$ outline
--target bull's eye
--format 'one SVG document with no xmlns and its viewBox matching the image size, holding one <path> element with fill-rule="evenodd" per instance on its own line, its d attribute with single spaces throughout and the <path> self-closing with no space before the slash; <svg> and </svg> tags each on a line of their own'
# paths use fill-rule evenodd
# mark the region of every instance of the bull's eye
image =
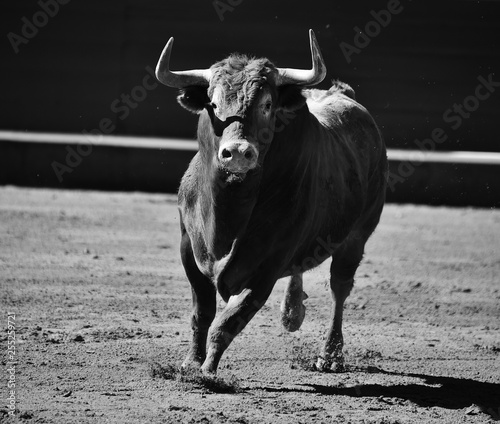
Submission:
<svg viewBox="0 0 500 424">
<path fill-rule="evenodd" d="M 266 113 L 270 112 L 272 105 L 272 103 L 270 102 L 266 102 L 263 106 L 263 111 Z"/>
</svg>

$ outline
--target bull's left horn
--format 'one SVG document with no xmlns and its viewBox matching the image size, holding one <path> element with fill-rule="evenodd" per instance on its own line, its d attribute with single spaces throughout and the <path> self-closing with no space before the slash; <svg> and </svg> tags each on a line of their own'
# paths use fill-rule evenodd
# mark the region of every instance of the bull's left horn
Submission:
<svg viewBox="0 0 500 424">
<path fill-rule="evenodd" d="M 156 78 L 162 83 L 170 87 L 177 88 L 184 88 L 190 86 L 208 86 L 210 81 L 211 73 L 210 69 L 203 69 L 179 71 L 171 71 L 169 68 L 169 64 L 172 47 L 174 39 L 171 37 L 162 52 L 156 68 Z"/>
<path fill-rule="evenodd" d="M 326 67 L 324 63 L 316 37 L 312 29 L 310 29 L 309 32 L 312 61 L 312 69 L 308 70 L 304 70 L 291 68 L 278 68 L 279 76 L 277 84 L 280 85 L 292 84 L 299 85 L 312 86 L 320 83 L 326 77 Z"/>
</svg>

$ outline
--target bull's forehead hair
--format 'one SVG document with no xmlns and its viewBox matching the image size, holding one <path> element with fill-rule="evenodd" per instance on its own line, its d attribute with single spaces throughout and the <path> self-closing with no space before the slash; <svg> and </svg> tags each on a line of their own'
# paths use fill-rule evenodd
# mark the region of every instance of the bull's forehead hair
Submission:
<svg viewBox="0 0 500 424">
<path fill-rule="evenodd" d="M 275 87 L 275 77 L 277 73 L 276 67 L 266 58 L 262 58 L 258 59 L 244 55 L 232 54 L 227 58 L 211 66 L 212 76 L 208 94 L 212 99 L 215 87 L 219 88 L 221 94 L 226 101 L 232 103 L 237 102 L 239 110 L 244 110 L 251 105 L 257 93 L 264 83 Z"/>
</svg>

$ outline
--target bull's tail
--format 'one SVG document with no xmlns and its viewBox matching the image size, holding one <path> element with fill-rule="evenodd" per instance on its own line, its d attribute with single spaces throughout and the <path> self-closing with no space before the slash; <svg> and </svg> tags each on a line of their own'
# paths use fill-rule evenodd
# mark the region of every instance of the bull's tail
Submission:
<svg viewBox="0 0 500 424">
<path fill-rule="evenodd" d="M 331 94 L 337 93 L 341 93 L 355 100 L 355 93 L 352 87 L 345 83 L 341 81 L 337 80 L 332 80 L 332 87 L 327 91 Z"/>
</svg>

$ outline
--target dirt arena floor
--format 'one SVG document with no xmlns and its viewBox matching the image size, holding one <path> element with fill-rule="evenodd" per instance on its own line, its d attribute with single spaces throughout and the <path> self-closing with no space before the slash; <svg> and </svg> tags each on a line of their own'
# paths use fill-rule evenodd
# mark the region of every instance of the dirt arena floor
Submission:
<svg viewBox="0 0 500 424">
<path fill-rule="evenodd" d="M 279 280 L 269 301 L 225 353 L 218 374 L 227 384 L 204 385 L 195 378 L 166 371 L 181 364 L 190 341 L 190 289 L 180 262 L 178 219 L 175 196 L 167 195 L 44 190 L 4 187 L 0 188 L 0 304 L 2 325 L 1 342 L 3 354 L 8 351 L 8 314 L 15 314 L 15 368 L 2 355 L 0 422 L 69 423 L 489 423 L 500 419 L 500 211 L 488 210 L 386 205 L 380 226 L 368 244 L 365 258 L 358 271 L 355 287 L 345 306 L 345 332 L 348 372 L 340 374 L 317 373 L 309 366 L 323 343 L 332 305 L 327 287 L 328 263 L 305 275 L 307 315 L 301 331 L 289 334 L 280 326 L 279 307 L 285 283 Z M 7 383 L 10 376 L 13 368 L 16 415 L 9 418 Z"/>
</svg>

